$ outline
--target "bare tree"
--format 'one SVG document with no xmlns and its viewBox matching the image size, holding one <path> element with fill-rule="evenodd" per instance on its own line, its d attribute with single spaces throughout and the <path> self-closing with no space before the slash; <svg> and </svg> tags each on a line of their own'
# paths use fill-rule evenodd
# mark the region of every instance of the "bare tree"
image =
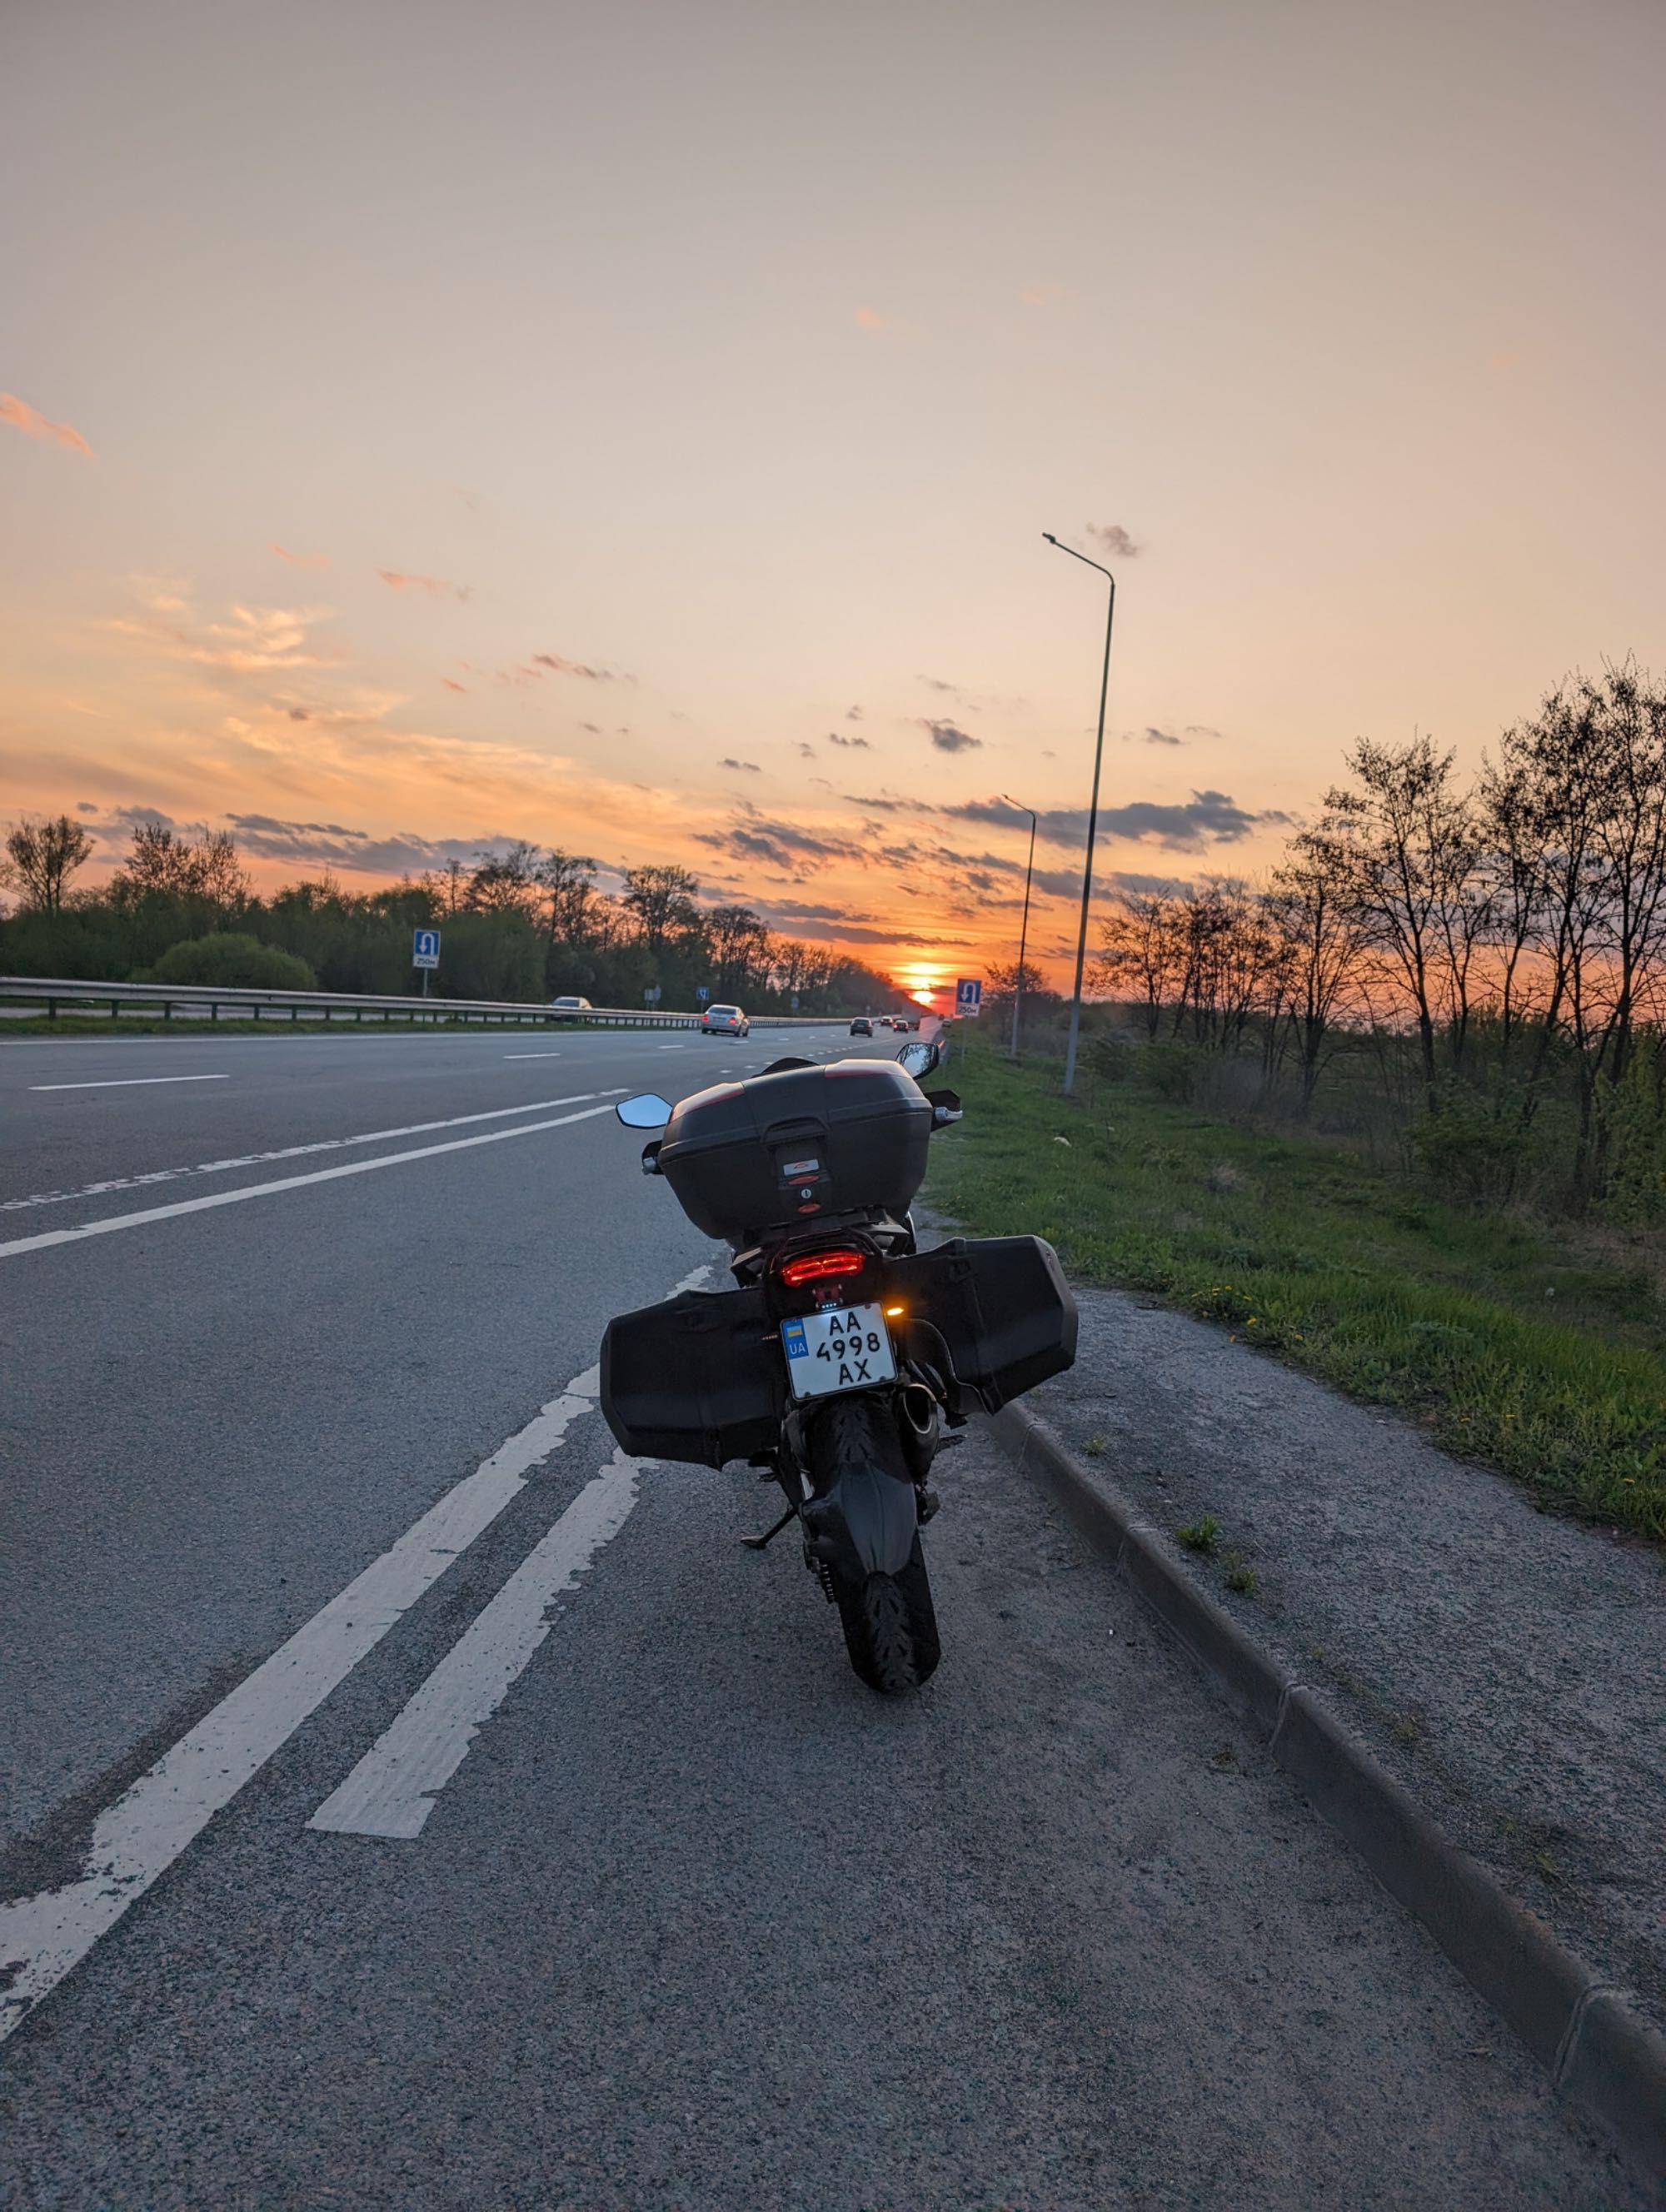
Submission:
<svg viewBox="0 0 1666 2212">
<path fill-rule="evenodd" d="M 1353 992 L 1368 939 L 1365 922 L 1351 895 L 1352 876 L 1331 843 L 1304 835 L 1293 840 L 1289 860 L 1274 873 L 1268 914 L 1283 949 L 1280 973 L 1285 1007 L 1295 1043 L 1303 1114 L 1310 1113 L 1318 1079 L 1333 1050 L 1338 1022 L 1354 1005 Z"/>
<path fill-rule="evenodd" d="M 1358 787 L 1335 787 L 1326 795 L 1324 817 L 1309 839 L 1326 848 L 1325 866 L 1349 884 L 1348 895 L 1378 954 L 1398 981 L 1415 1020 L 1426 1095 L 1432 1104 L 1436 1095 L 1438 1032 L 1444 1027 L 1459 1063 L 1468 1036 L 1473 954 L 1485 934 L 1485 919 L 1475 910 L 1481 845 L 1471 804 L 1454 785 L 1452 752 L 1438 756 L 1429 738 L 1420 737 L 1402 746 L 1384 746 L 1362 738 L 1346 761 Z"/>
<path fill-rule="evenodd" d="M 26 907 L 52 914 L 61 910 L 68 879 L 88 860 L 94 847 L 87 829 L 65 813 L 54 817 L 24 817 L 11 829 L 5 840 L 5 859 L 0 861 L 0 882 L 18 890 Z"/>
<path fill-rule="evenodd" d="M 699 928 L 701 917 L 696 901 L 699 888 L 697 878 L 687 869 L 674 866 L 644 866 L 627 870 L 623 903 L 634 918 L 642 943 L 650 951 L 660 952 L 667 944 Z"/>
<path fill-rule="evenodd" d="M 1124 893 L 1122 898 L 1122 913 L 1113 915 L 1104 926 L 1101 948 L 1091 969 L 1091 984 L 1095 990 L 1134 996 L 1141 1005 L 1149 1038 L 1156 1040 L 1165 1010 L 1181 999 L 1187 971 L 1178 901 L 1162 894 Z"/>
<path fill-rule="evenodd" d="M 121 905 L 149 897 L 197 899 L 221 913 L 239 906 L 248 898 L 251 888 L 230 832 L 208 831 L 196 840 L 165 823 L 147 821 L 133 827 L 128 857 L 112 881 L 112 896 Z"/>
</svg>

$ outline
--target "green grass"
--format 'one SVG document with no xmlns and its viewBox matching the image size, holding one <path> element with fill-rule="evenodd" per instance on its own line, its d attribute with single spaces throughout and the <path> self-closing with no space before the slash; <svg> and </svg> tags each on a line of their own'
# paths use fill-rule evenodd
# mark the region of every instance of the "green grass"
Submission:
<svg viewBox="0 0 1666 2212">
<path fill-rule="evenodd" d="M 1056 1096 L 1057 1066 L 1012 1067 L 989 1044 L 959 1054 L 946 1077 L 964 1097 L 965 1121 L 934 1140 L 927 1198 L 974 1234 L 1037 1233 L 1053 1243 L 1074 1280 L 1140 1290 L 1210 1322 L 1366 1401 L 1401 1407 L 1452 1450 L 1493 1464 L 1528 1485 L 1541 1503 L 1666 1541 L 1666 1316 L 1645 1272 L 1595 1260 L 1550 1229 L 1521 1218 L 1446 1206 L 1402 1176 L 1377 1171 L 1324 1143 L 1261 1134 L 1142 1095 L 1129 1085 L 1084 1085 L 1075 1101 Z"/>
</svg>

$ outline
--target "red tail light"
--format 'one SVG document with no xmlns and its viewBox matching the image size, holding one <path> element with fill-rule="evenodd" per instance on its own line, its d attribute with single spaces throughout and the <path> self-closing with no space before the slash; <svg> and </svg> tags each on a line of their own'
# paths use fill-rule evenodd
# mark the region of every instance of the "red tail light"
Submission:
<svg viewBox="0 0 1666 2212">
<path fill-rule="evenodd" d="M 858 1274 L 866 1267 L 868 1255 L 859 1249 L 838 1249 L 802 1255 L 784 1261 L 779 1271 L 781 1279 L 788 1287 L 796 1288 L 818 1280 Z"/>
</svg>

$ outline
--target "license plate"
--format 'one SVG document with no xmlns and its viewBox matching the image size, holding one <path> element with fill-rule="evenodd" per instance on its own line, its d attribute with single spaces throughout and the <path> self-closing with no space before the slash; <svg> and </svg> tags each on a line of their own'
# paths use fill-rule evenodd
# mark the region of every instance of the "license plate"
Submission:
<svg viewBox="0 0 1666 2212">
<path fill-rule="evenodd" d="M 781 1332 L 793 1394 L 798 1400 L 862 1388 L 896 1378 L 895 1362 L 881 1308 L 877 1303 L 845 1309 L 829 1309 L 781 1324 Z"/>
</svg>

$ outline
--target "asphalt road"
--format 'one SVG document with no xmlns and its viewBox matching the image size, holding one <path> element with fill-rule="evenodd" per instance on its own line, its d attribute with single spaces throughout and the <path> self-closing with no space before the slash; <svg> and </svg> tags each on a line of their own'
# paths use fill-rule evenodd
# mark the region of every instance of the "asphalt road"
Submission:
<svg viewBox="0 0 1666 2212">
<path fill-rule="evenodd" d="M 752 1476 L 622 1462 L 595 1408 L 593 1368 L 605 1319 L 721 1263 L 611 1118 L 612 1096 L 755 1070 L 784 1048 L 762 1030 L 744 1045 L 634 1033 L 0 1042 L 0 2206 L 760 2208 L 1593 2207 L 1625 2203 L 1609 2170 L 1491 2016 L 1230 1724 L 1121 1591 L 979 1436 L 944 1460 L 928 1546 L 946 1655 L 916 1700 L 882 1704 L 848 1674 L 835 1622 L 786 1543 L 760 1559 L 735 1541 L 775 1514 Z"/>
</svg>

